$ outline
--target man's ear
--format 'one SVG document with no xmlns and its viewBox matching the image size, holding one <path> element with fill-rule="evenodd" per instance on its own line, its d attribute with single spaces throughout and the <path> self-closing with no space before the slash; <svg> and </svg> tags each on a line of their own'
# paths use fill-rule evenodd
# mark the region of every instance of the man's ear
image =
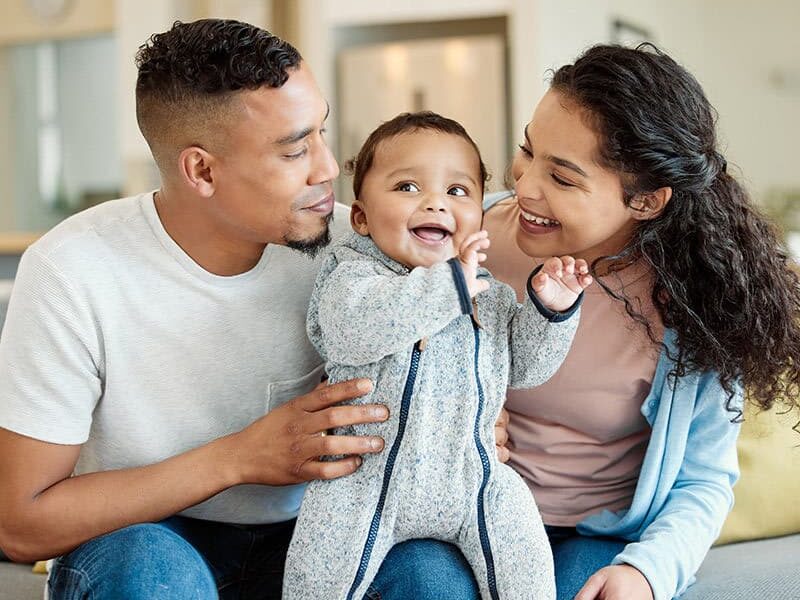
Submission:
<svg viewBox="0 0 800 600">
<path fill-rule="evenodd" d="M 367 216 L 362 202 L 357 200 L 351 205 L 350 218 L 351 226 L 353 230 L 363 236 L 369 235 L 369 229 L 367 221 Z"/>
<path fill-rule="evenodd" d="M 197 146 L 193 146 L 184 149 L 180 154 L 178 159 L 179 163 L 179 170 L 182 181 L 190 187 L 199 195 L 205 198 L 210 198 L 215 193 L 215 184 L 212 172 L 212 167 L 215 163 L 213 155 L 209 154 L 206 150 Z"/>
<path fill-rule="evenodd" d="M 672 194 L 672 187 L 663 187 L 651 192 L 636 194 L 630 204 L 633 218 L 637 220 L 649 220 L 657 217 L 663 212 L 671 198 Z"/>
</svg>

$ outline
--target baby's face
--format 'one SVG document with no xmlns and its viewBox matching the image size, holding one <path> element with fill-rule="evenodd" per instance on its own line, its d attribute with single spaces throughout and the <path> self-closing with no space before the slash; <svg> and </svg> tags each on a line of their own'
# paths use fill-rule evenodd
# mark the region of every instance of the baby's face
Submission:
<svg viewBox="0 0 800 600">
<path fill-rule="evenodd" d="M 470 234 L 479 230 L 482 222 L 482 188 L 479 159 L 473 147 L 460 136 L 428 130 L 417 130 L 383 140 L 376 148 L 372 166 L 364 178 L 359 199 L 353 204 L 353 228 L 363 235 L 370 235 L 378 247 L 391 258 L 411 268 L 419 266 L 427 267 L 455 256 L 462 241 Z"/>
</svg>

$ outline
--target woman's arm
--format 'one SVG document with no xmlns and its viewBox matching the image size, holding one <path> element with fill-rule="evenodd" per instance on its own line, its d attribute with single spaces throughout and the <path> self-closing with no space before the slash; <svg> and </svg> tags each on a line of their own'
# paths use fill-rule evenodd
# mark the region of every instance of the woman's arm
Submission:
<svg viewBox="0 0 800 600">
<path fill-rule="evenodd" d="M 643 574 L 651 586 L 655 600 L 669 600 L 687 588 L 719 533 L 733 503 L 733 485 L 738 477 L 738 465 L 736 445 L 740 424 L 731 422 L 737 415 L 725 409 L 726 395 L 714 374 L 706 374 L 698 378 L 698 394 L 681 466 L 676 479 L 657 515 L 641 534 L 639 541 L 631 543 L 612 561 L 614 565 L 631 565 Z M 587 598 L 612 598 L 605 595 L 594 595 Z M 734 400 L 741 406 L 740 396 Z"/>
</svg>

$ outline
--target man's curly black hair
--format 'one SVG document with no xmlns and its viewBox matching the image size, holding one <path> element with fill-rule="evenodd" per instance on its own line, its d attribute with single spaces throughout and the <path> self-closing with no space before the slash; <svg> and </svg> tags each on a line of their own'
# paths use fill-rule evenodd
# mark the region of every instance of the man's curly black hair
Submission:
<svg viewBox="0 0 800 600">
<path fill-rule="evenodd" d="M 205 19 L 188 23 L 176 22 L 169 31 L 152 35 L 137 53 L 136 113 L 139 126 L 157 161 L 163 152 L 191 139 L 192 132 L 214 127 L 214 120 L 223 115 L 236 91 L 255 90 L 263 86 L 279 88 L 287 81 L 291 70 L 297 68 L 303 58 L 293 46 L 267 31 L 249 24 L 233 20 Z"/>
<path fill-rule="evenodd" d="M 777 403 L 791 409 L 800 403 L 800 282 L 774 226 L 757 211 L 744 188 L 735 180 L 718 148 L 715 128 L 716 114 L 696 79 L 667 55 L 648 44 L 635 49 L 609 45 L 592 47 L 574 62 L 555 71 L 551 86 L 567 100 L 586 110 L 586 118 L 601 140 L 599 162 L 622 175 L 627 206 L 638 196 L 665 187 L 672 187 L 672 197 L 662 214 L 653 219 L 641 221 L 629 245 L 617 256 L 598 258 L 593 267 L 643 262 L 654 272 L 652 299 L 666 326 L 676 331 L 679 350 L 674 376 L 691 371 L 716 370 L 731 399 L 737 382 L 745 384 L 750 400 L 765 410 Z M 629 299 L 612 291 L 599 277 L 598 281 L 611 295 L 624 302 L 627 312 L 651 331 L 644 317 L 637 313 Z"/>
</svg>

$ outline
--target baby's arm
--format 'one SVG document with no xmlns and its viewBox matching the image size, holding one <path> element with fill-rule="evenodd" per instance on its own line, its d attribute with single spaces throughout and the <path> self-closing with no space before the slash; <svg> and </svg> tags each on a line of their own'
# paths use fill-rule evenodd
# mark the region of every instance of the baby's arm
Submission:
<svg viewBox="0 0 800 600">
<path fill-rule="evenodd" d="M 355 260 L 342 262 L 328 275 L 320 274 L 312 299 L 309 315 L 309 336 L 327 360 L 352 366 L 368 364 L 410 347 L 417 341 L 438 332 L 461 314 L 471 314 L 469 294 L 460 264 L 456 259 L 427 268 L 417 267 L 405 276 L 387 272 L 371 261 Z"/>
<path fill-rule="evenodd" d="M 529 299 L 513 308 L 509 328 L 510 374 L 509 388 L 528 388 L 540 385 L 552 377 L 564 361 L 577 329 L 579 318 L 578 311 L 582 298 L 581 293 L 592 281 L 585 261 L 566 256 L 561 258 L 552 257 L 530 275 L 527 288 Z"/>
</svg>

